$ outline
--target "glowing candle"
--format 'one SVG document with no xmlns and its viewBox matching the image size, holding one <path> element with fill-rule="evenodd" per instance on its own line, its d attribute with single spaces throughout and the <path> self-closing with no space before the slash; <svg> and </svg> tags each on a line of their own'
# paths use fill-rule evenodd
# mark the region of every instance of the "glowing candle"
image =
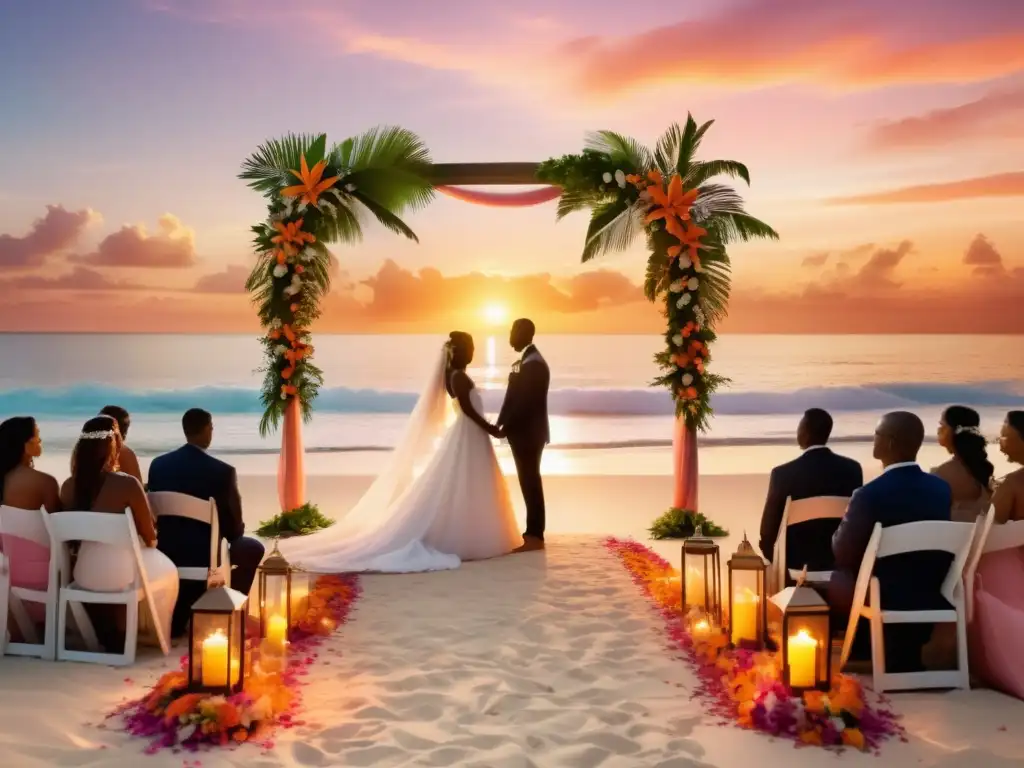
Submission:
<svg viewBox="0 0 1024 768">
<path fill-rule="evenodd" d="M 795 635 L 788 636 L 787 644 L 787 659 L 789 670 L 789 684 L 791 688 L 813 688 L 816 681 L 817 653 L 818 642 L 803 629 Z"/>
<path fill-rule="evenodd" d="M 286 646 L 288 626 L 286 618 L 282 615 L 278 614 L 274 614 L 268 620 L 266 638 L 270 647 L 278 653 L 283 653 Z"/>
<path fill-rule="evenodd" d="M 686 605 L 691 606 L 698 606 L 702 608 L 706 607 L 705 602 L 705 586 L 703 573 L 698 569 L 694 567 L 688 567 L 686 575 Z"/>
<path fill-rule="evenodd" d="M 222 630 L 218 629 L 204 640 L 202 644 L 202 685 L 209 687 L 227 687 L 228 665 L 228 639 Z M 237 684 L 239 678 L 240 663 L 238 659 L 232 659 L 230 667 L 231 685 Z"/>
<path fill-rule="evenodd" d="M 732 608 L 733 612 L 731 619 L 731 640 L 734 645 L 738 645 L 743 640 L 758 641 L 757 631 L 758 623 L 757 618 L 759 603 L 759 597 L 748 589 L 734 596 Z"/>
<path fill-rule="evenodd" d="M 705 619 L 702 619 L 695 623 L 692 632 L 693 640 L 705 640 L 710 635 L 711 629 L 709 622 Z"/>
</svg>

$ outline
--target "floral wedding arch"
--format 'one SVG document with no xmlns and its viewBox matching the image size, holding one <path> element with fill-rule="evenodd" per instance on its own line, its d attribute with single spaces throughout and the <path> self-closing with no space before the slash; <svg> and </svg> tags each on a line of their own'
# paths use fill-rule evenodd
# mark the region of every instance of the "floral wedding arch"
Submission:
<svg viewBox="0 0 1024 768">
<path fill-rule="evenodd" d="M 732 160 L 697 161 L 696 153 L 712 121 L 699 125 L 689 115 L 684 127 L 670 126 L 652 151 L 630 138 L 605 130 L 591 135 L 583 152 L 533 164 L 433 165 L 423 142 L 412 133 L 397 127 L 378 128 L 328 148 L 326 135 L 291 135 L 265 143 L 244 164 L 240 177 L 268 199 L 268 219 L 252 228 L 257 261 L 246 284 L 262 323 L 265 356 L 261 434 L 266 435 L 283 425 L 278 487 L 282 513 L 270 527 L 301 532 L 330 523 L 306 502 L 302 461 L 301 423 L 309 418 L 323 375 L 313 362 L 311 328 L 330 285 L 330 244 L 358 242 L 367 220 L 374 219 L 389 230 L 416 241 L 416 236 L 399 216 L 427 205 L 436 191 L 478 204 L 511 206 L 534 205 L 558 198 L 557 218 L 586 208 L 591 214 L 582 254 L 582 262 L 628 247 L 643 233 L 649 249 L 644 292 L 650 302 L 664 301 L 665 348 L 654 357 L 662 373 L 651 385 L 668 387 L 676 404 L 674 509 L 697 511 L 697 433 L 707 430 L 712 413 L 711 395 L 728 380 L 709 371 L 716 324 L 726 315 L 730 288 L 729 243 L 760 238 L 778 239 L 775 230 L 745 212 L 742 198 L 730 187 L 712 181 L 728 175 L 750 183 L 747 167 Z M 545 185 L 525 193 L 503 194 L 466 190 L 459 185 L 532 184 Z"/>
</svg>

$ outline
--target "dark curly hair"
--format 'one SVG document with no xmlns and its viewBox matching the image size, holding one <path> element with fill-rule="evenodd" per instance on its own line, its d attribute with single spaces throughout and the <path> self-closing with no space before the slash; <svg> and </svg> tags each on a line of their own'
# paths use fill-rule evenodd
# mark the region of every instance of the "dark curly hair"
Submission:
<svg viewBox="0 0 1024 768">
<path fill-rule="evenodd" d="M 448 352 L 448 360 L 445 372 L 445 386 L 450 396 L 455 397 L 452 385 L 452 375 L 455 371 L 464 370 L 472 360 L 474 345 L 472 336 L 468 333 L 460 331 L 452 331 L 445 346 Z"/>
<path fill-rule="evenodd" d="M 31 417 L 12 417 L 0 423 L 0 496 L 2 496 L 2 486 L 4 478 L 23 461 L 25 454 L 25 446 L 35 437 L 37 425 L 35 419 Z"/>
</svg>

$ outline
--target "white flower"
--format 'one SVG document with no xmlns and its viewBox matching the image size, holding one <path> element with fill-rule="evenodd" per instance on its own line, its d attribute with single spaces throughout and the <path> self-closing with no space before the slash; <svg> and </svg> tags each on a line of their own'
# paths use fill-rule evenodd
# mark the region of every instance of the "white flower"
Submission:
<svg viewBox="0 0 1024 768">
<path fill-rule="evenodd" d="M 277 264 L 273 270 L 273 276 L 276 278 L 280 278 L 286 275 L 288 271 L 288 267 L 283 264 Z"/>
<path fill-rule="evenodd" d="M 687 288 L 691 291 L 696 291 L 699 286 L 699 280 L 695 277 L 691 277 L 687 283 Z"/>
<path fill-rule="evenodd" d="M 684 255 L 680 255 L 678 259 L 679 267 L 684 270 L 689 269 L 693 264 L 689 256 Z"/>
<path fill-rule="evenodd" d="M 677 300 L 677 308 L 681 309 L 688 305 L 692 300 L 692 295 L 689 293 L 685 293 Z"/>
<path fill-rule="evenodd" d="M 842 733 L 845 729 L 845 723 L 841 717 L 835 716 L 831 718 L 833 726 L 837 731 L 837 732 Z"/>
<path fill-rule="evenodd" d="M 682 378 L 682 382 L 683 386 L 690 386 L 693 382 L 693 377 L 690 373 L 685 373 Z"/>
<path fill-rule="evenodd" d="M 606 172 L 602 175 L 602 179 L 604 183 L 611 183 L 613 178 L 612 174 L 610 172 Z"/>
<path fill-rule="evenodd" d="M 283 325 L 283 321 L 279 318 L 274 318 L 271 322 L 271 327 L 275 329 L 280 329 Z"/>
<path fill-rule="evenodd" d="M 672 338 L 673 344 L 677 347 L 682 347 L 684 344 L 684 340 L 681 334 L 675 334 Z"/>
<path fill-rule="evenodd" d="M 669 289 L 671 293 L 681 293 L 683 290 L 683 281 L 677 280 L 670 284 Z"/>
<path fill-rule="evenodd" d="M 303 212 L 307 209 L 308 205 L 305 201 L 303 201 L 298 204 L 298 212 L 302 213 Z"/>
<path fill-rule="evenodd" d="M 282 400 L 286 400 L 287 399 L 287 395 L 286 393 L 282 391 L 280 397 Z"/>
<path fill-rule="evenodd" d="M 288 351 L 288 347 L 284 345 L 277 345 L 274 350 L 276 355 L 279 356 L 285 355 L 283 354 Z"/>
<path fill-rule="evenodd" d="M 769 692 L 765 697 L 762 703 L 765 709 L 770 714 L 779 700 L 774 692 Z M 684 385 L 688 386 L 689 385 L 686 381 L 687 374 L 683 379 Z M 690 378 L 692 382 L 692 377 L 690 377 Z"/>
<path fill-rule="evenodd" d="M 335 216 L 337 213 L 337 207 L 333 204 L 324 199 L 318 201 L 318 208 L 326 212 L 332 216 Z"/>
<path fill-rule="evenodd" d="M 345 190 L 350 193 L 355 191 L 356 187 L 353 183 L 349 183 L 344 186 Z"/>
<path fill-rule="evenodd" d="M 616 170 L 614 176 L 616 182 L 619 187 L 624 189 L 626 185 L 626 180 L 624 172 L 621 170 Z"/>
<path fill-rule="evenodd" d="M 248 711 L 254 721 L 261 721 L 269 718 L 272 713 L 272 703 L 268 695 L 264 695 L 257 699 Z"/>
</svg>

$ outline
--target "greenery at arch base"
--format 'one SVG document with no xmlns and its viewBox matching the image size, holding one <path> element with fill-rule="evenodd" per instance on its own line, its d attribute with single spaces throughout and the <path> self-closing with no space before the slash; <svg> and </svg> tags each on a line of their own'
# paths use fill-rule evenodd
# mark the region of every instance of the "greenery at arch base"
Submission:
<svg viewBox="0 0 1024 768">
<path fill-rule="evenodd" d="M 750 181 L 748 169 L 736 160 L 697 160 L 698 149 L 713 121 L 698 125 L 689 115 L 684 126 L 672 125 L 651 150 L 633 139 L 608 130 L 592 133 L 581 153 L 550 159 L 539 166 L 537 181 L 562 187 L 557 213 L 559 219 L 580 209 L 591 212 L 581 261 L 628 248 L 643 234 L 649 251 L 643 292 L 651 302 L 663 302 L 666 324 L 664 349 L 654 357 L 661 373 L 651 384 L 668 388 L 688 429 L 705 432 L 712 414 L 710 396 L 728 380 L 710 371 L 716 324 L 726 315 L 730 290 L 729 243 L 778 236 L 771 227 L 746 213 L 739 193 L 714 179 L 725 176 Z M 324 374 L 315 364 L 310 327 L 320 314 L 320 302 L 330 289 L 330 244 L 359 242 L 365 226 L 374 221 L 401 236 L 418 240 L 401 215 L 425 207 L 433 197 L 430 154 L 419 137 L 400 127 L 377 128 L 329 147 L 326 135 L 292 135 L 266 142 L 244 163 L 240 177 L 267 199 L 267 219 L 251 228 L 257 260 L 246 284 L 263 327 L 264 364 L 262 436 L 277 429 L 292 398 L 298 398 L 304 420 L 308 420 Z"/>
</svg>

